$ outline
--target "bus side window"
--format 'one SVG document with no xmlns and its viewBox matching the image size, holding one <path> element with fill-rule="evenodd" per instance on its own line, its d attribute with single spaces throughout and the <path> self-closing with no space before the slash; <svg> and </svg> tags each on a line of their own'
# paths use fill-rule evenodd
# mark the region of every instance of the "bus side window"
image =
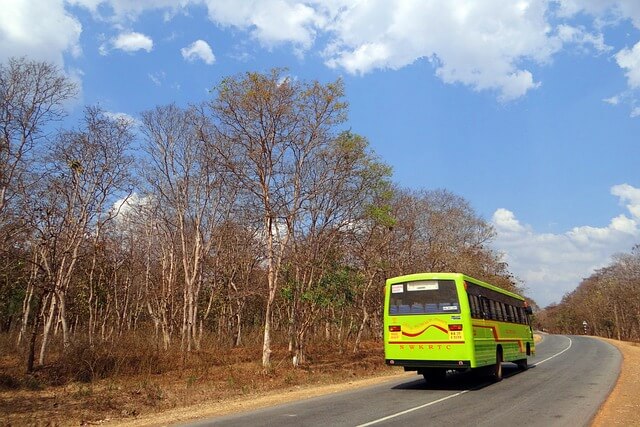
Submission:
<svg viewBox="0 0 640 427">
<path fill-rule="evenodd" d="M 500 302 L 503 314 L 503 319 L 504 321 L 508 321 L 509 317 L 508 315 L 507 304 Z"/>
<path fill-rule="evenodd" d="M 496 308 L 495 303 L 494 301 L 489 299 L 488 301 L 489 303 L 489 315 L 490 319 L 495 320 L 497 320 L 497 312 Z"/>
<path fill-rule="evenodd" d="M 512 322 L 514 322 L 515 321 L 513 311 L 513 306 L 509 304 L 506 305 L 507 311 L 507 321 Z"/>
<path fill-rule="evenodd" d="M 475 305 L 474 296 L 470 294 L 468 294 L 468 301 L 470 309 L 471 317 L 474 318 L 475 318 Z"/>
<path fill-rule="evenodd" d="M 481 305 L 482 311 L 482 318 L 485 319 L 490 319 L 491 316 L 489 302 L 488 298 L 484 297 L 485 296 L 480 296 Z"/>
<path fill-rule="evenodd" d="M 469 299 L 469 303 L 471 311 L 471 316 L 474 318 L 481 318 L 481 310 L 479 304 L 480 304 L 477 296 L 475 295 L 470 294 L 468 295 Z"/>
</svg>

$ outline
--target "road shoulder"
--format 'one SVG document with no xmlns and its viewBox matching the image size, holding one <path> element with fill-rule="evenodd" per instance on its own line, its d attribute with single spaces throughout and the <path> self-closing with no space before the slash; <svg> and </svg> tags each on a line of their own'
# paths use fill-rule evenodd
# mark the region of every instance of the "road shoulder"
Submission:
<svg viewBox="0 0 640 427">
<path fill-rule="evenodd" d="M 640 401 L 638 398 L 638 384 L 640 384 L 640 344 L 636 343 L 625 342 L 602 338 L 599 338 L 617 347 L 623 356 L 623 360 L 620 373 L 614 388 L 607 399 L 600 408 L 593 420 L 592 426 L 596 427 L 616 425 L 625 426 L 640 425 Z"/>
</svg>

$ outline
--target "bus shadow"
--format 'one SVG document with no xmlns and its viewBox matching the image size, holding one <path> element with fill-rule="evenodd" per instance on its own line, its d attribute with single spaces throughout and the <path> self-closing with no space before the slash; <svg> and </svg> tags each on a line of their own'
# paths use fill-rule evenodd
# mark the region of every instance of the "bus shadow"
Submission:
<svg viewBox="0 0 640 427">
<path fill-rule="evenodd" d="M 483 389 L 495 383 L 484 373 L 476 371 L 461 372 L 449 371 L 444 381 L 430 382 L 425 381 L 421 375 L 415 377 L 416 379 L 396 385 L 391 389 L 400 390 L 440 390 L 457 391 L 470 390 L 474 391 Z M 503 363 L 503 379 L 507 380 L 512 377 L 524 372 L 514 364 L 510 363 Z M 529 369 L 535 368 L 535 366 L 530 365 Z"/>
</svg>

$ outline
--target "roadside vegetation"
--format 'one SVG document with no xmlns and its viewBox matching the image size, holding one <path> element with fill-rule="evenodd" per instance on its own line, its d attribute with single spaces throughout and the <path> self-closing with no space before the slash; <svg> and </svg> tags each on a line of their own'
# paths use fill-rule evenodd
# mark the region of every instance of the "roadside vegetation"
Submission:
<svg viewBox="0 0 640 427">
<path fill-rule="evenodd" d="M 0 388 L 14 393 L 87 383 L 75 392 L 91 394 L 95 382 L 146 377 L 139 393 L 154 401 L 167 396 L 154 386 L 157 375 L 179 378 L 185 388 L 217 378 L 242 390 L 259 388 L 272 382 L 300 381 L 307 373 L 366 364 L 359 372 L 382 370 L 381 339 L 382 286 L 386 277 L 420 271 L 460 271 L 519 293 L 519 284 L 489 245 L 495 232 L 464 199 L 445 190 L 407 190 L 391 181 L 391 168 L 371 150 L 366 139 L 348 129 L 347 103 L 342 82 L 300 81 L 289 77 L 284 69 L 230 76 L 217 83 L 207 101 L 186 106 L 165 105 L 140 113 L 139 121 L 89 106 L 74 127 L 66 127 L 65 109 L 79 90 L 55 65 L 18 58 L 0 65 Z M 235 373 L 247 371 L 247 379 L 234 379 Z"/>
<path fill-rule="evenodd" d="M 586 334 L 626 341 L 640 342 L 640 245 L 636 245 L 630 252 L 615 256 L 611 264 L 595 272 L 583 280 L 575 290 L 565 295 L 560 303 L 547 307 L 536 316 L 539 328 L 543 328 L 551 333 Z"/>
</svg>

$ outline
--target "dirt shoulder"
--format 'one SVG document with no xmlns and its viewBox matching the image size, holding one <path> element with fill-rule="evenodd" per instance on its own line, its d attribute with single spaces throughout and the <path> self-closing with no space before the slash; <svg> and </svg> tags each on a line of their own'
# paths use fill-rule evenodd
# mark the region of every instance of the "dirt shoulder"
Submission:
<svg viewBox="0 0 640 427">
<path fill-rule="evenodd" d="M 617 347 L 620 351 L 623 357 L 623 361 L 620 374 L 613 390 L 594 418 L 592 425 L 595 427 L 617 425 L 622 426 L 640 425 L 640 399 L 638 399 L 638 384 L 640 384 L 640 344 L 636 343 L 623 342 L 614 340 L 601 338 L 603 340 Z"/>
</svg>

